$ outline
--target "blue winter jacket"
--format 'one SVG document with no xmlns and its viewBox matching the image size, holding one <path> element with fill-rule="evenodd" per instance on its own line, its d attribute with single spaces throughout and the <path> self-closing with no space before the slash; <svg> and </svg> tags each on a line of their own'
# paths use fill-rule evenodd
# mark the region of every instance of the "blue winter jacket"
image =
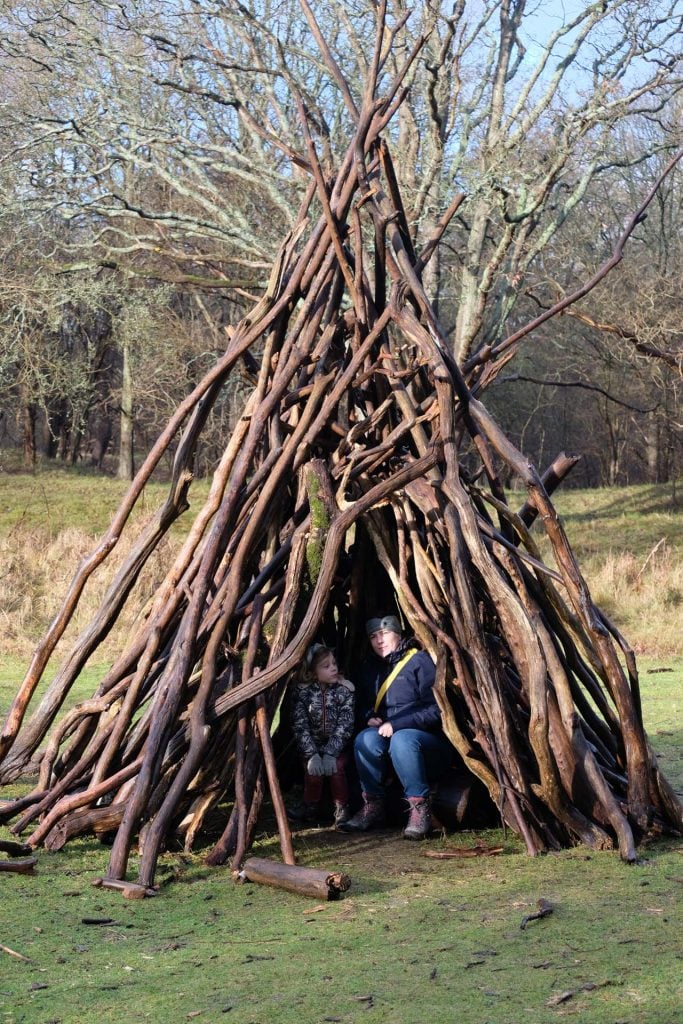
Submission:
<svg viewBox="0 0 683 1024">
<path fill-rule="evenodd" d="M 377 716 L 392 724 L 394 731 L 410 728 L 436 733 L 441 731 L 441 715 L 433 693 L 433 686 L 435 679 L 435 667 L 429 655 L 423 651 L 418 651 L 401 670 L 387 690 L 377 712 L 374 708 L 375 699 L 383 682 L 413 644 L 404 640 L 398 650 L 383 659 L 372 652 L 361 666 L 357 688 L 357 703 L 363 727 L 367 724 L 368 719 Z"/>
</svg>

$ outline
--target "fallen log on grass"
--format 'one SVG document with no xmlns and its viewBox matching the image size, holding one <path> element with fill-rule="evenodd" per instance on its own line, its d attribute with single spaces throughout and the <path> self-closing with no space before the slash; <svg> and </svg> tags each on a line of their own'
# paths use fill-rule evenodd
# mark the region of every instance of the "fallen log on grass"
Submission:
<svg viewBox="0 0 683 1024">
<path fill-rule="evenodd" d="M 0 872 L 9 872 L 27 875 L 31 875 L 35 873 L 34 869 L 37 862 L 36 856 L 6 861 L 0 861 Z"/>
<path fill-rule="evenodd" d="M 93 880 L 93 886 L 99 888 L 104 888 L 120 892 L 124 899 L 137 900 L 155 896 L 159 893 L 156 888 L 109 877 L 101 877 Z"/>
<path fill-rule="evenodd" d="M 246 881 L 268 885 L 300 895 L 330 901 L 338 899 L 351 886 L 351 879 L 343 873 L 308 868 L 271 861 L 261 858 L 249 858 L 237 875 L 239 881 Z"/>
</svg>

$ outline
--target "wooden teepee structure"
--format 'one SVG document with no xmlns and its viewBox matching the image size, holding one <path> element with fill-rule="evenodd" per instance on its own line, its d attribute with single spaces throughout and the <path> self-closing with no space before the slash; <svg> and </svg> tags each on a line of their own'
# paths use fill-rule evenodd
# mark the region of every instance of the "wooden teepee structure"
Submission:
<svg viewBox="0 0 683 1024">
<path fill-rule="evenodd" d="M 682 808 L 661 773 L 643 730 L 635 660 L 626 642 L 592 600 L 548 494 L 572 462 L 561 458 L 543 478 L 509 441 L 478 398 L 526 330 L 482 352 L 464 368 L 457 366 L 421 282 L 423 271 L 462 198 L 456 198 L 421 253 L 414 247 L 383 132 L 404 97 L 404 79 L 415 53 L 380 97 L 377 92 L 383 24 L 380 13 L 376 48 L 360 108 L 330 58 L 356 130 L 335 174 L 324 176 L 301 105 L 310 183 L 294 229 L 282 245 L 263 298 L 230 332 L 225 354 L 178 409 L 146 459 L 102 541 L 78 569 L 62 607 L 33 658 L 0 736 L 0 781 L 9 781 L 39 759 L 39 780 L 33 793 L 0 807 L 0 816 L 32 846 L 58 847 L 80 831 L 115 832 L 108 873 L 112 885 L 125 879 L 131 848 L 140 845 L 139 885 L 152 886 L 159 852 L 170 834 L 181 831 L 189 848 L 211 809 L 228 793 L 231 813 L 209 860 L 242 862 L 268 785 L 277 817 L 284 860 L 294 859 L 271 742 L 271 726 L 290 675 L 314 638 L 336 635 L 343 652 L 357 651 L 365 617 L 393 603 L 437 664 L 437 688 L 445 729 L 468 768 L 484 782 L 504 821 L 519 833 L 530 853 L 580 842 L 599 849 L 618 846 L 624 860 L 634 861 L 638 839 L 651 831 L 681 828 Z M 219 463 L 204 507 L 198 512 L 143 621 L 89 699 L 59 719 L 55 718 L 71 685 L 111 628 L 157 543 L 186 508 L 194 454 L 212 406 L 239 361 L 253 377 L 253 389 Z M 112 552 L 146 482 L 172 443 L 177 445 L 168 498 L 121 568 L 91 623 L 73 645 L 34 713 L 25 721 L 28 704 L 90 576 Z M 500 472 L 523 481 L 528 497 L 521 511 L 509 507 Z M 545 565 L 529 527 L 537 519 L 546 534 L 555 564 Z M 609 264 L 617 263 L 638 211 Z"/>
</svg>

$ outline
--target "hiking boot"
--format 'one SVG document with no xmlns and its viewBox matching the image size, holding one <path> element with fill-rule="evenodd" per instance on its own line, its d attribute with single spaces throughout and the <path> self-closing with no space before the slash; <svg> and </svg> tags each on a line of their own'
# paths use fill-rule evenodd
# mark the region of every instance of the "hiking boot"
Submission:
<svg viewBox="0 0 683 1024">
<path fill-rule="evenodd" d="M 291 820 L 297 823 L 308 823 L 317 822 L 320 817 L 320 807 L 319 803 L 304 803 L 302 802 L 288 810 L 288 815 Z"/>
<path fill-rule="evenodd" d="M 349 805 L 345 803 L 334 802 L 334 826 L 337 828 L 347 823 L 351 817 Z"/>
<path fill-rule="evenodd" d="M 355 815 L 339 825 L 339 830 L 345 832 L 365 831 L 370 829 L 383 827 L 386 822 L 386 813 L 383 797 L 363 793 L 363 805 Z"/>
<path fill-rule="evenodd" d="M 403 834 L 406 839 L 415 840 L 425 839 L 431 830 L 431 809 L 429 797 L 408 797 L 409 809 L 409 819 Z"/>
</svg>

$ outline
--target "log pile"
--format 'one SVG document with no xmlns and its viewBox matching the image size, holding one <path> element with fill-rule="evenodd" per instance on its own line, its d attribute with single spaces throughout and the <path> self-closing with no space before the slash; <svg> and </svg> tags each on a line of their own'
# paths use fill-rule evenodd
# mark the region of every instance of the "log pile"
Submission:
<svg viewBox="0 0 683 1024">
<path fill-rule="evenodd" d="M 634 654 L 616 628 L 594 604 L 548 494 L 573 463 L 561 458 L 544 478 L 507 439 L 480 399 L 525 332 L 482 350 L 466 367 L 457 366 L 422 284 L 423 270 L 463 198 L 456 197 L 426 245 L 416 252 L 384 132 L 405 95 L 405 81 L 417 49 L 391 82 L 383 76 L 382 11 L 362 103 L 357 106 L 329 53 L 325 56 L 348 105 L 352 138 L 337 169 L 323 171 L 305 106 L 299 108 L 306 149 L 295 161 L 311 178 L 295 226 L 278 253 L 263 299 L 229 332 L 226 352 L 177 410 L 139 471 L 105 536 L 81 566 L 17 693 L 0 738 L 0 781 L 8 782 L 39 762 L 38 784 L 29 795 L 0 807 L 0 817 L 32 847 L 56 848 L 84 830 L 113 837 L 107 880 L 124 882 L 132 851 L 139 850 L 137 886 L 153 887 L 158 857 L 169 837 L 180 834 L 190 849 L 210 815 L 229 802 L 223 832 L 207 859 L 242 866 L 265 797 L 271 796 L 286 865 L 295 861 L 270 734 L 288 681 L 314 639 L 336 643 L 346 663 L 361 647 L 365 617 L 396 608 L 435 662 L 444 727 L 468 770 L 484 783 L 504 821 L 521 836 L 529 854 L 582 842 L 593 848 L 618 848 L 624 860 L 635 861 L 637 843 L 644 835 L 681 828 L 681 806 L 661 773 L 643 730 Z M 240 366 L 254 385 L 215 472 L 209 493 L 142 621 L 89 700 L 57 716 L 71 685 L 106 637 L 160 540 L 188 507 L 193 458 L 208 417 L 230 375 Z M 27 708 L 90 576 L 110 556 L 147 481 L 167 451 L 176 451 L 168 499 L 124 562 L 93 620 L 77 639 L 30 718 Z M 523 509 L 511 507 L 501 480 L 513 476 L 524 484 L 527 497 Z M 533 521 L 546 534 L 550 565 L 541 556 Z"/>
</svg>

